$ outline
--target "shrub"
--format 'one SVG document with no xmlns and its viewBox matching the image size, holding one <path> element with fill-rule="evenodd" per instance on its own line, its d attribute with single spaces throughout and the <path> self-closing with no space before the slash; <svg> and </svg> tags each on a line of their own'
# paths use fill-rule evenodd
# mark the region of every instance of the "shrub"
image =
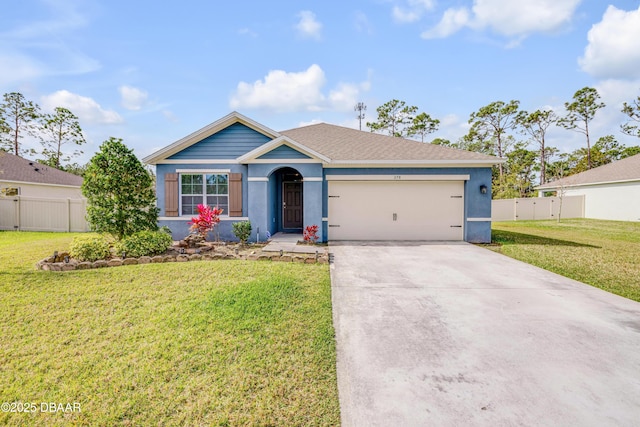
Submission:
<svg viewBox="0 0 640 427">
<path fill-rule="evenodd" d="M 315 244 L 319 238 L 318 234 L 317 233 L 319 229 L 318 225 L 312 225 L 306 227 L 303 234 L 303 240 L 306 242 L 310 243 Z"/>
<path fill-rule="evenodd" d="M 239 239 L 242 244 L 246 243 L 251 233 L 252 229 L 251 223 L 248 221 L 241 222 L 236 222 L 232 224 L 232 230 L 234 235 Z"/>
<path fill-rule="evenodd" d="M 116 243 L 114 247 L 116 254 L 126 253 L 126 256 L 131 257 L 149 256 L 161 254 L 172 244 L 172 237 L 163 231 L 156 231 L 144 230 L 127 237 Z"/>
<path fill-rule="evenodd" d="M 219 215 L 223 214 L 223 209 L 217 208 L 219 207 L 212 208 L 206 205 L 199 204 L 197 207 L 199 213 L 199 217 L 193 217 L 189 223 L 191 232 L 199 235 L 202 240 L 206 240 L 207 234 L 213 230 L 220 221 Z"/>
<path fill-rule="evenodd" d="M 70 246 L 70 254 L 72 258 L 82 261 L 94 261 L 107 258 L 110 256 L 109 244 L 107 240 L 102 234 L 98 236 L 80 236 L 74 238 Z"/>
</svg>

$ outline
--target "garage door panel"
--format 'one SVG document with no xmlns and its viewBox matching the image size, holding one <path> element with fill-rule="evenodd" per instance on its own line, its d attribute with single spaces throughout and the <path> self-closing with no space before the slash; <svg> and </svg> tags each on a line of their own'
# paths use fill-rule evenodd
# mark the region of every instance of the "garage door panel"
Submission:
<svg viewBox="0 0 640 427">
<path fill-rule="evenodd" d="M 439 182 L 351 181 L 331 181 L 329 185 L 329 240 L 463 240 L 464 185 L 462 181 L 448 182 Z"/>
</svg>

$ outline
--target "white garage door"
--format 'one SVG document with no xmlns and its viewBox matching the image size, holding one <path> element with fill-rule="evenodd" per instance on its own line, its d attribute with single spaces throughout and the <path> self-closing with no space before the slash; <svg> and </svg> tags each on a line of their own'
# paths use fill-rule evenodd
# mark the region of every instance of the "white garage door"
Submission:
<svg viewBox="0 0 640 427">
<path fill-rule="evenodd" d="M 436 240 L 459 241 L 464 239 L 464 181 L 329 181 L 328 186 L 328 240 Z"/>
</svg>

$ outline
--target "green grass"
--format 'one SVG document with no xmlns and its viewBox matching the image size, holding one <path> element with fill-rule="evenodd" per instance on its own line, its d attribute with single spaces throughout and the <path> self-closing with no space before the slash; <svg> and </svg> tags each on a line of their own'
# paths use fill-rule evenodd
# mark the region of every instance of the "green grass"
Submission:
<svg viewBox="0 0 640 427">
<path fill-rule="evenodd" d="M 74 234 L 0 232 L 0 402 L 80 402 L 81 413 L 0 413 L 0 425 L 144 425 L 339 425 L 339 410 L 336 381 L 334 332 L 332 323 L 328 266 L 263 262 L 224 261 L 154 264 L 61 273 L 35 271 L 34 263 L 56 250 L 66 249 Z"/>
<path fill-rule="evenodd" d="M 640 223 L 581 219 L 571 219 L 560 222 L 552 221 L 525 221 L 493 223 L 492 240 L 499 245 L 488 247 L 506 255 L 608 291 L 636 301 L 640 301 Z"/>
</svg>

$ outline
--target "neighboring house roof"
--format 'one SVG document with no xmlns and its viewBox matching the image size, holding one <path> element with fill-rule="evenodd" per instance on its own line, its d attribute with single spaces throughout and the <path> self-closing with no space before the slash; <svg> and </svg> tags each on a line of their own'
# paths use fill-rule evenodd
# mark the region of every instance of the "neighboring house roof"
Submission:
<svg viewBox="0 0 640 427">
<path fill-rule="evenodd" d="M 536 189 L 554 189 L 562 187 L 569 187 L 621 182 L 640 181 L 640 153 L 633 156 L 573 175 L 536 187 Z"/>
<path fill-rule="evenodd" d="M 0 181 L 5 181 L 27 183 L 33 183 L 54 185 L 80 187 L 83 181 L 82 177 L 56 169 L 52 167 L 5 152 L 0 152 Z"/>
<path fill-rule="evenodd" d="M 469 165 L 474 164 L 491 165 L 503 162 L 503 159 L 478 153 L 404 139 L 323 123 L 306 126 L 281 132 L 274 131 L 236 112 L 232 113 L 144 158 L 144 163 L 155 164 L 161 162 L 173 155 L 237 122 L 241 123 L 273 139 L 272 141 L 237 158 L 238 162 L 249 162 L 282 145 L 286 145 L 327 164 L 412 164 L 449 165 L 454 164 Z"/>
<path fill-rule="evenodd" d="M 332 163 L 344 163 L 400 161 L 427 161 L 460 162 L 499 163 L 501 159 L 479 153 L 462 150 L 390 136 L 382 135 L 324 123 L 321 123 L 279 132 L 305 146 L 330 158 Z"/>
</svg>

